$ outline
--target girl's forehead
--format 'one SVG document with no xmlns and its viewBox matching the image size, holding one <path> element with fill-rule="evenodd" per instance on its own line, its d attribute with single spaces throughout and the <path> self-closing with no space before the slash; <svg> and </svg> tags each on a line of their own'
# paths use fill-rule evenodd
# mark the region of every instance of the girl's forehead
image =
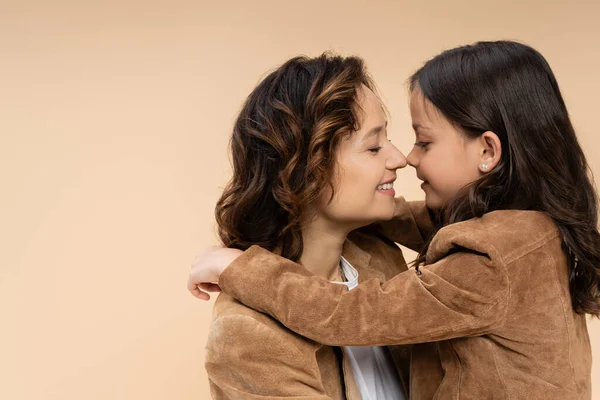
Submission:
<svg viewBox="0 0 600 400">
<path fill-rule="evenodd" d="M 444 126 L 451 125 L 451 123 L 433 103 L 426 98 L 418 88 L 416 88 L 411 92 L 410 99 L 410 108 L 413 128 L 430 129 L 434 126 Z"/>
</svg>

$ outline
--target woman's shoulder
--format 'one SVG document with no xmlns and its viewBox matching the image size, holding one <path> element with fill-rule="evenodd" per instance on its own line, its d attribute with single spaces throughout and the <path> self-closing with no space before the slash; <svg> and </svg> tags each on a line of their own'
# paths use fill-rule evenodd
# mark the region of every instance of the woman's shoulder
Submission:
<svg viewBox="0 0 600 400">
<path fill-rule="evenodd" d="M 315 394 L 323 386 L 319 366 L 315 355 L 322 346 L 302 337 L 287 329 L 282 324 L 259 312 L 246 307 L 227 294 L 221 293 L 215 304 L 214 314 L 205 349 L 204 365 L 212 385 L 227 394 L 226 398 L 288 398 L 288 393 L 293 392 Z"/>
<path fill-rule="evenodd" d="M 233 297 L 223 292 L 218 296 L 213 309 L 212 322 L 213 326 L 217 322 L 222 323 L 224 322 L 228 325 L 244 324 L 245 325 L 249 324 L 257 326 L 263 326 L 275 330 L 286 329 L 270 316 L 253 309 L 243 304 Z"/>
<path fill-rule="evenodd" d="M 283 342 L 302 351 L 314 348 L 315 343 L 299 335 L 288 329 L 278 321 L 267 315 L 244 305 L 226 293 L 220 293 L 214 305 L 212 320 L 208 341 L 209 344 L 234 340 L 237 346 L 248 346 L 258 348 L 272 341 Z"/>
</svg>

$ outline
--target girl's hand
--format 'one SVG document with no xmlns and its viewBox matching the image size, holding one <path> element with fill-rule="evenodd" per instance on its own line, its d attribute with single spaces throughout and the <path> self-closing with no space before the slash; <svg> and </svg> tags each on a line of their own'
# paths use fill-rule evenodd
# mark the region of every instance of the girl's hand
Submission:
<svg viewBox="0 0 600 400">
<path fill-rule="evenodd" d="M 243 253 L 241 250 L 219 247 L 213 247 L 201 252 L 196 258 L 192 264 L 187 285 L 189 291 L 196 297 L 206 301 L 210 299 L 209 292 L 220 292 L 218 281 L 220 275 L 237 257 Z"/>
</svg>

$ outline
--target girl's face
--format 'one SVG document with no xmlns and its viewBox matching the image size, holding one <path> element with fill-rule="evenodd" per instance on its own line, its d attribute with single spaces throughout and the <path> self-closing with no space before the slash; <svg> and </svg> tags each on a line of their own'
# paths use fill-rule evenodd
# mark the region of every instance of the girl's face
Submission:
<svg viewBox="0 0 600 400">
<path fill-rule="evenodd" d="M 407 157 L 407 162 L 416 169 L 418 178 L 423 181 L 421 186 L 425 193 L 428 208 L 436 210 L 442 207 L 461 189 L 477 179 L 482 175 L 481 168 L 481 162 L 487 155 L 481 140 L 469 138 L 443 116 L 439 110 L 425 98 L 419 89 L 415 88 L 412 92 L 410 98 L 410 109 L 413 128 L 415 132 L 416 141 L 412 150 Z"/>
<path fill-rule="evenodd" d="M 336 172 L 333 179 L 334 197 L 327 205 L 331 193 L 326 193 L 320 201 L 318 216 L 345 227 L 350 230 L 378 221 L 392 218 L 394 214 L 394 194 L 393 183 L 396 179 L 396 170 L 407 165 L 405 156 L 387 139 L 387 120 L 379 99 L 368 87 L 362 86 L 358 92 L 358 102 L 362 111 L 359 111 L 360 129 L 341 142 L 336 152 Z"/>
</svg>

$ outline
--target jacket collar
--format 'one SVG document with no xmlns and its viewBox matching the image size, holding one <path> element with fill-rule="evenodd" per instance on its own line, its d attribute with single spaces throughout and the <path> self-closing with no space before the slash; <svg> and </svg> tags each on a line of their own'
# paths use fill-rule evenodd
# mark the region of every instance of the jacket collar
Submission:
<svg viewBox="0 0 600 400">
<path fill-rule="evenodd" d="M 350 264 L 358 270 L 364 268 L 368 268 L 370 264 L 371 259 L 371 255 L 359 247 L 350 240 L 345 240 L 343 247 L 342 254 Z"/>
</svg>

